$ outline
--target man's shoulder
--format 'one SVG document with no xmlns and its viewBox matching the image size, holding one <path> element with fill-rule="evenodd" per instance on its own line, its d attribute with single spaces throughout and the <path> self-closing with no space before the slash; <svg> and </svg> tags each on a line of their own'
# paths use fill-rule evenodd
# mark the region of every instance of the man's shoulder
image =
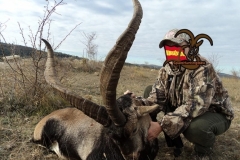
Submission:
<svg viewBox="0 0 240 160">
<path fill-rule="evenodd" d="M 206 61 L 206 64 L 205 65 L 201 65 L 198 69 L 190 71 L 193 73 L 191 74 L 190 74 L 193 78 L 198 79 L 203 79 L 201 78 L 206 77 L 206 79 L 210 79 L 219 78 L 219 77 L 212 64 L 211 63 Z"/>
</svg>

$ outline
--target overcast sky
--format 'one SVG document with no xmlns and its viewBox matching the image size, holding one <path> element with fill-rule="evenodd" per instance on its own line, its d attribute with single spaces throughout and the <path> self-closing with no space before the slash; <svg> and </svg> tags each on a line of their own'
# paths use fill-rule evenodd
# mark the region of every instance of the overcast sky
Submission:
<svg viewBox="0 0 240 160">
<path fill-rule="evenodd" d="M 159 43 L 167 31 L 174 28 L 183 29 L 185 28 L 191 30 L 196 35 L 203 33 L 208 34 L 213 40 L 213 47 L 206 39 L 200 49 L 200 54 L 208 58 L 212 53 L 219 58 L 218 68 L 225 73 L 230 73 L 231 69 L 240 70 L 240 39 L 240 0 L 201 0 L 197 1 L 191 0 L 140 0 L 143 10 L 143 17 L 142 22 L 133 45 L 128 55 L 127 62 L 136 63 L 144 63 L 162 65 L 165 59 L 164 50 L 158 47 Z M 81 23 L 64 42 L 58 50 L 67 53 L 79 56 L 83 56 L 84 45 L 80 42 L 84 40 L 81 32 L 89 33 L 96 32 L 97 38 L 95 42 L 98 46 L 98 59 L 103 60 L 116 41 L 118 37 L 124 30 L 128 24 L 132 16 L 133 9 L 131 0 L 67 0 L 67 4 L 59 6 L 56 10 L 57 14 L 53 14 L 52 19 L 50 39 L 52 39 L 51 43 L 58 44 L 73 27 Z M 47 3 L 46 0 L 0 0 L 0 23 L 6 22 L 6 27 L 2 32 L 7 42 L 23 45 L 23 40 L 17 22 L 19 22 L 24 30 L 25 38 L 29 46 L 31 44 L 27 35 L 30 35 L 29 26 L 34 34 L 38 27 L 38 21 L 43 15 L 44 7 Z"/>
</svg>

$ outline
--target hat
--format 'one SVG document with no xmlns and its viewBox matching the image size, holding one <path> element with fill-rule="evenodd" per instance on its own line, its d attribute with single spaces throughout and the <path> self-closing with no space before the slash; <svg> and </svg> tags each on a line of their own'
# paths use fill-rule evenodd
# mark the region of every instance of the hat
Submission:
<svg viewBox="0 0 240 160">
<path fill-rule="evenodd" d="M 173 29 L 168 32 L 166 34 L 161 42 L 160 41 L 159 48 L 162 48 L 164 44 L 164 42 L 168 41 L 166 40 L 171 41 L 177 43 L 183 43 L 181 42 L 186 41 L 188 42 L 190 38 L 189 35 L 185 34 L 187 33 L 183 33 L 179 34 L 175 39 L 174 35 L 180 30 L 178 29 Z"/>
</svg>

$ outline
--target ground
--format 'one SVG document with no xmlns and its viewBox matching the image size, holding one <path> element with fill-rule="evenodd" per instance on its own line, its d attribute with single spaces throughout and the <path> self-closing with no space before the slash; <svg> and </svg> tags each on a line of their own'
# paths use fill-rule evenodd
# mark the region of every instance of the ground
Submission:
<svg viewBox="0 0 240 160">
<path fill-rule="evenodd" d="M 13 103 L 6 103 L 10 101 L 0 97 L 5 100 L 0 103 L 0 160 L 11 160 L 15 159 L 24 160 L 49 160 L 58 159 L 56 155 L 50 152 L 46 149 L 31 142 L 32 137 L 35 125 L 39 122 L 39 120 L 52 111 L 54 109 L 49 109 L 43 108 L 44 111 L 38 112 L 32 112 L 34 107 L 36 111 L 36 106 L 26 106 Z M 223 78 L 223 83 L 228 90 L 235 112 L 235 117 L 229 130 L 216 138 L 216 142 L 214 146 L 214 159 L 225 160 L 233 160 L 240 159 L 239 150 L 240 152 L 240 111 L 239 107 L 240 101 L 239 95 L 240 81 L 236 79 Z M 72 69 L 67 71 L 59 71 L 62 79 L 62 83 L 84 97 L 101 104 L 101 99 L 99 89 L 99 72 L 84 72 L 75 67 Z M 117 90 L 117 95 L 119 96 L 128 89 L 132 91 L 137 95 L 141 96 L 146 86 L 155 82 L 158 71 L 153 69 L 130 66 L 125 66 L 122 71 L 121 76 Z M 162 133 L 159 137 L 159 141 L 160 149 L 156 160 L 168 160 L 173 159 L 172 152 L 173 149 L 167 147 Z M 184 144 L 184 151 L 182 155 L 179 159 L 188 160 L 193 150 L 193 145 L 182 136 Z M 4 79 L 1 79 L 1 86 L 9 84 L 10 83 L 5 83 Z M 62 104 L 59 96 L 55 101 L 60 101 L 57 103 Z M 60 105 L 56 108 L 63 108 L 64 106 Z M 161 118 L 161 113 L 158 118 Z"/>
</svg>

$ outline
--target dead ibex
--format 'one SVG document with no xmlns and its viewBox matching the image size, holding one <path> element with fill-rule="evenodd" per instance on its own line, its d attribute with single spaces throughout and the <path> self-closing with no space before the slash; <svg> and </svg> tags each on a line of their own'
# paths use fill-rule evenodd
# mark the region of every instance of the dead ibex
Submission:
<svg viewBox="0 0 240 160">
<path fill-rule="evenodd" d="M 48 56 L 46 64 L 46 68 L 44 73 L 46 81 L 62 95 L 62 97 L 69 101 L 74 108 L 61 109 L 53 112 L 42 119 L 36 126 L 34 133 L 33 141 L 41 144 L 54 151 L 58 156 L 70 159 L 99 160 L 105 159 L 110 160 L 135 160 L 139 159 L 146 160 L 153 160 L 158 152 L 158 145 L 157 140 L 150 142 L 147 141 L 147 134 L 151 119 L 148 113 L 153 111 L 159 106 L 144 106 L 141 102 L 134 98 L 129 94 L 124 95 L 117 99 L 116 98 L 116 90 L 121 70 L 125 62 L 125 60 L 133 42 L 137 31 L 140 25 L 142 16 L 142 9 L 138 0 L 133 0 L 134 8 L 134 12 L 133 17 L 127 28 L 119 38 L 114 46 L 107 56 L 102 68 L 100 78 L 100 90 L 103 100 L 104 106 L 101 106 L 79 96 L 63 86 L 57 78 L 54 67 L 54 57 L 51 45 L 45 40 L 43 40 L 47 47 L 48 51 Z"/>
</svg>

